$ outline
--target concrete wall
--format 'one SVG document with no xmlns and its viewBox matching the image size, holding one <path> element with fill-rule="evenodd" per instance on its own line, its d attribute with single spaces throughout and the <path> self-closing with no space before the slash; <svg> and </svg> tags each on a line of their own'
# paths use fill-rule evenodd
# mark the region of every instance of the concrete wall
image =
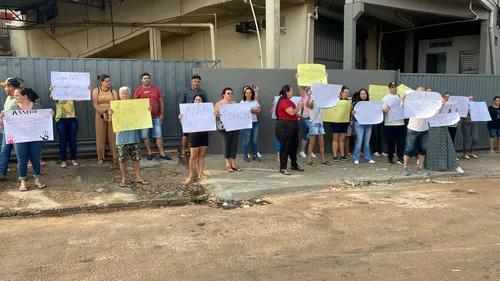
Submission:
<svg viewBox="0 0 500 281">
<path fill-rule="evenodd" d="M 429 48 L 429 42 L 433 40 L 423 40 L 419 41 L 419 52 L 418 69 L 419 73 L 426 73 L 426 58 L 427 54 L 447 53 L 446 74 L 459 74 L 460 54 L 461 51 L 479 51 L 480 43 L 480 35 L 472 35 L 468 36 L 453 37 L 453 46 L 447 47 Z"/>
<path fill-rule="evenodd" d="M 210 69 L 195 69 L 194 71 L 202 76 L 202 83 L 201 87 L 207 92 L 209 100 L 215 103 L 221 99 L 221 92 L 224 87 L 232 87 L 235 101 L 240 102 L 243 96 L 242 91 L 242 86 L 256 84 L 260 87 L 259 102 L 262 107 L 262 113 L 259 118 L 260 119 L 259 142 L 259 151 L 262 153 L 275 153 L 275 135 L 274 131 L 275 121 L 271 119 L 270 109 L 275 96 L 277 95 L 283 85 L 288 84 L 292 86 L 295 95 L 299 95 L 298 89 L 295 77 L 296 70 L 292 69 L 271 70 L 239 69 Z M 396 71 L 371 71 L 353 70 L 349 71 L 339 70 L 329 70 L 328 75 L 329 83 L 336 84 L 342 84 L 350 87 L 352 94 L 362 88 L 367 88 L 371 84 L 376 84 L 385 85 L 392 81 L 396 80 Z M 210 145 L 208 149 L 210 153 L 220 153 L 222 149 L 220 138 L 216 131 L 210 134 Z M 332 137 L 329 124 L 325 123 L 325 129 L 327 133 L 325 141 L 325 148 L 327 152 L 332 152 L 331 145 Z M 241 142 L 240 140 L 239 151 L 241 151 Z"/>
</svg>

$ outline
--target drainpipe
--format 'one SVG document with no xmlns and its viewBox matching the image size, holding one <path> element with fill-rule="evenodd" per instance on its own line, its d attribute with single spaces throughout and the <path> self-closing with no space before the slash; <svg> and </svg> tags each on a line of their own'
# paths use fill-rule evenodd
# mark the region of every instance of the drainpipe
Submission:
<svg viewBox="0 0 500 281">
<path fill-rule="evenodd" d="M 486 8 L 490 11 L 489 20 L 489 38 L 490 56 L 491 70 L 493 75 L 497 74 L 496 58 L 495 47 L 495 42 L 494 44 L 495 38 L 494 28 L 495 24 L 494 19 L 495 15 L 494 14 L 496 10 L 496 5 L 487 0 L 481 0 L 481 1 Z"/>
<path fill-rule="evenodd" d="M 310 32 L 311 20 L 317 20 L 318 18 L 318 7 L 317 5 L 314 9 L 314 14 L 312 13 L 308 13 L 307 17 L 307 21 L 306 40 L 305 39 L 306 43 L 305 60 L 306 65 L 308 62 L 309 54 L 310 36 Z"/>
</svg>

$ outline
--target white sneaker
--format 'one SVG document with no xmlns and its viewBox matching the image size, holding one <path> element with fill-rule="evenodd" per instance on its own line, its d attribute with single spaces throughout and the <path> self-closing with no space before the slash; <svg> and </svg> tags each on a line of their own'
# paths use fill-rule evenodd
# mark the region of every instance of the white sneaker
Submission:
<svg viewBox="0 0 500 281">
<path fill-rule="evenodd" d="M 420 163 L 418 159 L 417 160 L 416 164 L 419 165 Z"/>
<path fill-rule="evenodd" d="M 359 165 L 359 161 L 357 160 L 355 160 L 354 163 L 355 165 Z"/>
<path fill-rule="evenodd" d="M 376 162 L 373 160 L 368 161 L 367 163 L 371 164 L 375 164 Z"/>
<path fill-rule="evenodd" d="M 381 152 L 381 156 L 385 157 L 389 156 L 387 154 L 383 152 L 382 154 Z"/>
<path fill-rule="evenodd" d="M 247 154 L 247 158 L 251 159 L 253 157 L 249 154 Z"/>
<path fill-rule="evenodd" d="M 307 156 L 304 151 L 301 151 L 299 154 L 301 157 L 306 158 Z"/>
<path fill-rule="evenodd" d="M 376 151 L 373 155 L 373 156 L 380 157 L 381 155 L 377 152 Z"/>
<path fill-rule="evenodd" d="M 311 156 L 314 158 L 316 158 L 316 155 L 313 153 L 311 153 Z"/>
<path fill-rule="evenodd" d="M 478 159 L 480 157 L 478 156 L 473 153 L 469 156 L 475 159 Z"/>
<path fill-rule="evenodd" d="M 262 158 L 263 156 L 258 152 L 257 151 L 257 156 L 258 158 Z"/>
<path fill-rule="evenodd" d="M 460 167 L 458 167 L 457 169 L 456 167 L 456 172 L 461 173 L 459 174 L 464 174 L 464 170 Z"/>
</svg>

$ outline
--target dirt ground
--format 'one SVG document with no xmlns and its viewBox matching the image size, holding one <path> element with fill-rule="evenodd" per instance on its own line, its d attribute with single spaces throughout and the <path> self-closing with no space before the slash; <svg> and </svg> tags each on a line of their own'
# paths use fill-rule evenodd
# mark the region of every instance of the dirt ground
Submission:
<svg viewBox="0 0 500 281">
<path fill-rule="evenodd" d="M 327 188 L 311 192 L 263 198 L 271 203 L 266 205 L 226 210 L 208 205 L 192 205 L 183 207 L 127 211 L 105 214 L 101 213 L 56 217 L 14 218 L 0 220 L 0 264 L 1 280 L 285 280 L 500 280 L 500 222 L 500 188 L 496 180 L 459 181 L 356 190 L 331 190 Z"/>
</svg>

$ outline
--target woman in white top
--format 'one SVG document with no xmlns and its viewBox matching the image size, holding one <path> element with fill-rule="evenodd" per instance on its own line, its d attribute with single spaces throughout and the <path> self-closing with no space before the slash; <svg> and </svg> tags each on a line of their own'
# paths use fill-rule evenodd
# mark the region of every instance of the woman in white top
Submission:
<svg viewBox="0 0 500 281">
<path fill-rule="evenodd" d="M 324 148 L 324 138 L 325 132 L 322 119 L 323 117 L 323 108 L 314 105 L 314 100 L 312 96 L 312 92 L 310 88 L 306 91 L 306 107 L 310 109 L 309 130 L 309 138 L 310 136 L 308 151 L 308 160 L 307 164 L 311 166 L 315 166 L 315 164 L 312 160 L 313 156 L 313 151 L 315 143 L 316 137 L 318 138 L 318 142 L 320 149 L 321 162 L 319 163 L 329 166 L 333 164 L 325 159 Z"/>
<path fill-rule="evenodd" d="M 256 99 L 256 95 L 254 89 L 248 85 L 243 88 L 243 100 L 240 102 L 243 103 L 248 104 L 251 109 L 252 117 L 252 128 L 242 130 L 243 138 L 242 142 L 243 146 L 244 161 L 249 162 L 253 160 L 260 162 L 261 161 L 258 155 L 258 141 L 259 123 L 257 115 L 261 113 L 261 109 L 260 105 Z M 252 146 L 253 156 L 250 160 L 249 153 L 249 149 L 250 138 L 252 142 Z"/>
</svg>

